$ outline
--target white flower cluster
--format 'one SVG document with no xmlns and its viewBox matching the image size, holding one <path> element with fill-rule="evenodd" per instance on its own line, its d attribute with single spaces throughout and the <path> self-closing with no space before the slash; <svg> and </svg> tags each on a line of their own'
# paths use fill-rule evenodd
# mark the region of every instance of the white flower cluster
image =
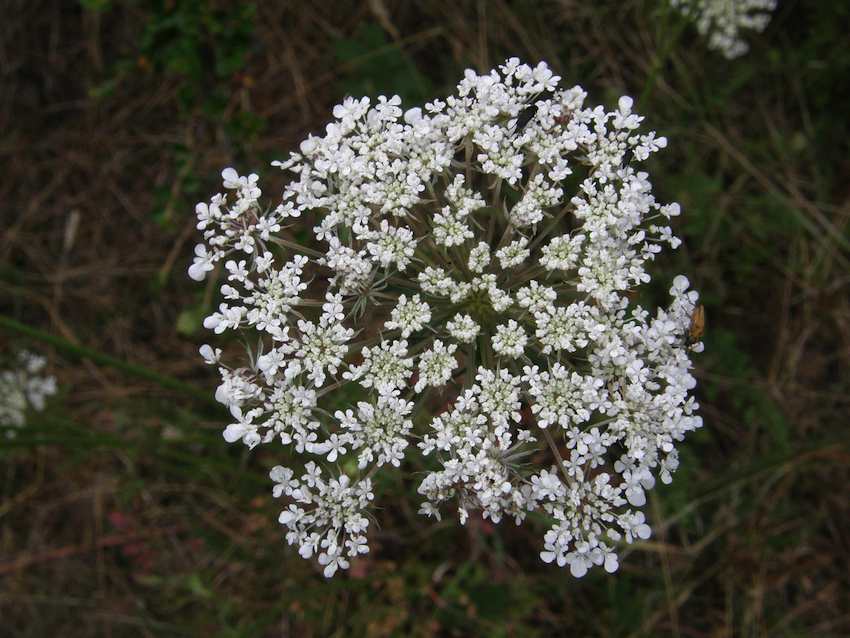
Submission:
<svg viewBox="0 0 850 638">
<path fill-rule="evenodd" d="M 657 477 L 667 483 L 678 464 L 675 444 L 700 425 L 689 353 L 702 349 L 689 330 L 698 297 L 683 275 L 673 280 L 671 306 L 652 312 L 635 303 L 636 288 L 650 279 L 645 267 L 663 248 L 680 244 L 667 224 L 680 207 L 656 202 L 641 162 L 666 145 L 666 139 L 640 130 L 642 119 L 627 96 L 611 111 L 585 104 L 586 94 L 579 86 L 565 89 L 544 62 L 532 68 L 513 58 L 485 76 L 468 70 L 454 95 L 403 112 L 399 98 L 345 99 L 321 137 L 310 136 L 278 167 L 292 175 L 276 208 L 260 206 L 256 175 L 241 177 L 232 168 L 223 171 L 225 193 L 196 208 L 203 237 L 189 274 L 198 280 L 223 263 L 222 305 L 204 323 L 215 333 L 238 330 L 261 344 L 240 366 L 224 365 L 221 350 L 205 344 L 200 354 L 223 375 L 216 395 L 234 414 L 224 438 L 251 446 L 278 441 L 295 452 L 291 468 L 274 468 L 275 494 L 290 502 L 279 519 L 304 558 L 316 554 L 328 577 L 367 549 L 367 510 L 373 500 L 371 477 L 384 466 L 400 467 L 414 451 L 429 469 L 419 485 L 423 514 L 440 517 L 442 504 L 451 503 L 463 524 L 473 509 L 497 523 L 507 515 L 519 524 L 533 511 L 549 517 L 553 524 L 543 539 L 541 557 L 581 576 L 594 565 L 617 569 L 616 545 L 651 533 L 639 508 Z"/>
<path fill-rule="evenodd" d="M 768 25 L 772 12 L 777 8 L 777 0 L 670 0 L 671 5 L 693 21 L 700 35 L 708 37 L 708 46 L 731 60 L 747 53 L 749 46 L 739 33 L 743 30 L 747 29 L 761 33 Z"/>
<path fill-rule="evenodd" d="M 287 528 L 286 538 L 289 543 L 298 545 L 300 555 L 306 559 L 316 554 L 326 577 L 331 577 L 340 568 L 345 569 L 349 567 L 348 559 L 369 551 L 365 533 L 369 522 L 362 514 L 373 498 L 370 479 L 364 479 L 353 484 L 350 478 L 343 473 L 338 479 L 323 479 L 321 470 L 312 461 L 305 465 L 303 478 L 296 479 L 291 469 L 279 465 L 272 469 L 270 477 L 276 484 L 273 491 L 275 497 L 285 496 L 294 501 L 279 515 L 279 522 Z"/>
<path fill-rule="evenodd" d="M 57 390 L 55 377 L 43 375 L 43 371 L 46 366 L 46 358 L 24 350 L 16 354 L 15 369 L 0 371 L 0 426 L 22 427 L 25 423 L 27 410 L 40 411 L 44 409 L 47 397 L 55 394 Z M 7 430 L 7 436 L 14 436 L 14 430 Z"/>
</svg>

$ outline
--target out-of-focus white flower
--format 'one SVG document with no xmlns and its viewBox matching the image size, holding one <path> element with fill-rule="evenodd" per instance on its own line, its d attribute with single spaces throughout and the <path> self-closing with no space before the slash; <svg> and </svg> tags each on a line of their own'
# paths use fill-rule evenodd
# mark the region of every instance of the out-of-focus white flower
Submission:
<svg viewBox="0 0 850 638">
<path fill-rule="evenodd" d="M 366 533 L 374 473 L 418 453 L 435 459 L 419 486 L 423 514 L 437 517 L 446 503 L 463 524 L 475 509 L 496 523 L 507 517 L 520 524 L 530 512 L 541 512 L 553 522 L 542 543 L 541 560 L 567 566 L 577 578 L 594 566 L 617 570 L 616 543 L 649 537 L 650 530 L 638 508 L 658 477 L 668 483 L 679 462 L 674 445 L 699 426 L 689 354 L 702 346 L 688 342 L 688 328 L 698 297 L 684 276 L 673 279 L 671 307 L 653 313 L 633 304 L 633 290 L 650 279 L 646 266 L 666 246 L 680 243 L 665 222 L 680 213 L 678 205 L 657 203 L 641 162 L 667 145 L 665 138 L 639 131 L 643 120 L 625 95 L 613 110 L 585 105 L 586 93 L 579 87 L 558 89 L 559 79 L 543 62 L 532 68 L 513 58 L 485 76 L 467 70 L 454 95 L 403 112 L 399 97 L 348 99 L 336 107 L 323 136 L 309 136 L 287 160 L 274 164 L 292 176 L 277 207 L 261 206 L 257 176 L 223 171 L 223 194 L 196 208 L 202 238 L 189 275 L 202 279 L 222 261 L 222 302 L 203 324 L 217 334 L 237 330 L 261 345 L 234 368 L 223 362 L 221 351 L 204 345 L 200 354 L 223 375 L 215 397 L 230 407 L 234 419 L 224 430 L 225 439 L 252 447 L 277 441 L 309 459 L 301 476 L 282 466 L 273 469 L 274 495 L 288 500 L 279 520 L 303 558 L 315 556 L 328 577 L 368 550 Z M 424 393 L 440 395 L 451 407 L 432 415 Z M 542 468 L 528 463 L 540 451 L 550 456 Z M 331 479 L 317 462 L 335 466 Z M 315 241 L 302 240 L 311 229 Z"/>
<path fill-rule="evenodd" d="M 708 37 L 708 46 L 724 55 L 728 59 L 733 59 L 745 54 L 749 50 L 749 46 L 742 36 L 740 31 L 747 30 L 761 32 L 768 26 L 772 12 L 777 8 L 777 0 L 669 0 L 672 6 L 692 20 L 700 34 Z"/>
<path fill-rule="evenodd" d="M 57 393 L 56 379 L 52 376 L 44 374 L 46 358 L 23 350 L 16 353 L 14 360 L 15 368 L 0 371 L 0 426 L 10 426 L 21 427 L 25 425 L 27 410 L 42 411 L 46 407 L 46 398 Z M 14 437 L 14 430 L 6 430 L 7 436 Z"/>
</svg>

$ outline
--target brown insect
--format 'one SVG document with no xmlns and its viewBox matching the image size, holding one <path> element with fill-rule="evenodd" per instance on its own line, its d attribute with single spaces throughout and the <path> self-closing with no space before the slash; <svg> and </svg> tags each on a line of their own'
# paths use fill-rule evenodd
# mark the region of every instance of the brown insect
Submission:
<svg viewBox="0 0 850 638">
<path fill-rule="evenodd" d="M 572 117 L 572 111 L 566 108 L 562 113 L 554 118 L 556 123 L 561 126 L 568 124 Z"/>
<path fill-rule="evenodd" d="M 699 341 L 704 334 L 705 326 L 705 307 L 701 304 L 694 308 L 691 317 L 688 332 L 688 342 L 692 344 Z"/>
</svg>

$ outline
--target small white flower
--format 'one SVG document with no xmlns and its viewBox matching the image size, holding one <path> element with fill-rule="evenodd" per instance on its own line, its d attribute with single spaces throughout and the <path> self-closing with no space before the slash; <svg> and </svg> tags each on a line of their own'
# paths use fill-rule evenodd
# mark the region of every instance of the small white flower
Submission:
<svg viewBox="0 0 850 638">
<path fill-rule="evenodd" d="M 205 362 L 209 365 L 214 365 L 219 363 L 222 351 L 219 347 L 214 349 L 210 346 L 206 344 L 199 348 L 200 353 Z"/>
<path fill-rule="evenodd" d="M 545 354 L 565 350 L 574 353 L 577 349 L 586 347 L 593 334 L 593 325 L 589 309 L 582 301 L 566 307 L 560 306 L 555 307 L 549 306 L 533 315 L 537 326 L 536 335 L 542 346 L 541 351 Z"/>
<path fill-rule="evenodd" d="M 358 366 L 351 366 L 349 370 L 343 374 L 343 379 L 356 380 L 365 388 L 374 388 L 381 394 L 391 394 L 394 390 L 403 388 L 412 372 L 413 359 L 407 356 L 407 341 L 400 341 L 381 342 L 379 346 L 372 348 L 367 347 L 363 349 L 363 363 Z"/>
<path fill-rule="evenodd" d="M 444 345 L 442 341 L 436 339 L 431 348 L 420 356 L 419 365 L 419 378 L 413 389 L 418 393 L 426 387 L 438 387 L 448 382 L 457 364 L 454 354 L 457 349 L 455 344 Z"/>
<path fill-rule="evenodd" d="M 259 426 L 253 420 L 263 413 L 261 410 L 256 409 L 243 412 L 241 408 L 235 405 L 231 405 L 231 414 L 237 420 L 225 428 L 223 435 L 224 439 L 229 443 L 241 440 L 248 448 L 253 448 L 261 442 L 261 437 L 258 431 Z"/>
<path fill-rule="evenodd" d="M 336 374 L 338 368 L 348 350 L 347 343 L 353 335 L 353 330 L 345 328 L 342 324 L 328 320 L 325 314 L 318 324 L 306 321 L 299 320 L 297 326 L 302 335 L 300 342 L 295 350 L 295 355 L 299 358 L 311 381 L 318 387 L 324 385 L 326 378 L 326 371 Z"/>
<path fill-rule="evenodd" d="M 510 320 L 507 324 L 498 326 L 492 342 L 493 350 L 497 353 L 504 356 L 515 358 L 522 355 L 528 342 L 528 338 L 523 328 L 514 320 Z"/>
<path fill-rule="evenodd" d="M 474 238 L 474 233 L 463 217 L 452 211 L 447 205 L 434 218 L 434 238 L 437 244 L 446 247 L 459 246 L 469 239 Z"/>
<path fill-rule="evenodd" d="M 512 242 L 503 248 L 497 251 L 496 255 L 503 269 L 511 268 L 524 262 L 531 253 L 527 248 L 528 244 L 527 238 L 522 237 Z"/>
<path fill-rule="evenodd" d="M 578 234 L 572 237 L 568 236 L 561 236 L 553 238 L 547 245 L 543 247 L 540 262 L 547 270 L 569 270 L 574 268 L 578 262 L 580 253 L 580 249 L 585 239 L 584 234 Z"/>
<path fill-rule="evenodd" d="M 204 327 L 208 329 L 213 330 L 216 334 L 220 334 L 229 329 L 235 329 L 240 326 L 242 319 L 245 314 L 245 308 L 240 306 L 229 307 L 227 304 L 222 303 L 219 307 L 219 311 L 207 317 L 204 321 Z"/>
<path fill-rule="evenodd" d="M 517 227 L 525 227 L 532 226 L 543 220 L 545 210 L 557 204 L 563 196 L 563 190 L 559 187 L 548 182 L 542 173 L 538 173 L 527 185 L 525 193 L 520 201 L 510 210 L 510 219 Z M 559 173 L 558 178 L 563 179 L 572 172 L 564 166 Z"/>
<path fill-rule="evenodd" d="M 388 220 L 382 220 L 380 230 L 364 234 L 364 239 L 370 240 L 367 246 L 369 253 L 385 268 L 394 263 L 399 271 L 404 271 L 409 264 L 415 251 L 416 243 L 411 230 L 407 228 L 395 228 L 390 226 Z"/>
<path fill-rule="evenodd" d="M 43 373 L 48 361 L 43 357 L 22 349 L 16 353 L 12 359 L 13 368 L 6 370 L 0 370 L 0 426 L 11 426 L 17 429 L 25 425 L 28 411 L 41 411 L 45 409 L 47 398 L 57 393 L 56 379 L 52 376 Z M 8 429 L 5 435 L 12 439 L 15 435 L 15 429 Z"/>
<path fill-rule="evenodd" d="M 458 315 L 446 324 L 447 329 L 453 338 L 463 343 L 469 343 L 473 341 L 480 332 L 480 326 L 468 315 Z"/>
<path fill-rule="evenodd" d="M 214 266 L 214 256 L 208 253 L 205 244 L 199 244 L 195 246 L 195 256 L 193 262 L 188 271 L 189 276 L 196 281 L 202 281 L 205 277 L 207 272 L 213 270 Z"/>
<path fill-rule="evenodd" d="M 521 405 L 519 398 L 519 386 L 522 378 L 512 375 L 504 368 L 497 373 L 480 367 L 475 379 L 478 385 L 479 400 L 482 411 L 488 415 L 496 424 L 503 427 L 511 420 L 517 422 L 521 419 L 519 409 Z"/>
<path fill-rule="evenodd" d="M 380 395 L 376 404 L 362 402 L 358 403 L 356 417 L 351 410 L 335 412 L 335 416 L 340 422 L 341 426 L 346 432 L 354 450 L 358 450 L 358 465 L 361 469 L 374 462 L 379 466 L 389 463 L 398 467 L 403 457 L 403 451 L 408 445 L 406 438 L 413 425 L 408 416 L 413 408 L 413 403 L 405 401 L 393 396 Z"/>
<path fill-rule="evenodd" d="M 420 330 L 430 321 L 431 317 L 430 308 L 427 303 L 421 301 L 420 297 L 417 293 L 409 300 L 406 295 L 400 295 L 397 306 L 392 311 L 391 316 L 391 320 L 385 323 L 385 327 L 392 330 L 397 329 L 401 331 L 401 336 L 405 338 L 409 337 L 412 333 Z"/>
<path fill-rule="evenodd" d="M 490 248 L 488 244 L 484 242 L 481 242 L 473 248 L 470 252 L 468 260 L 468 266 L 471 271 L 475 273 L 483 273 L 485 269 L 490 263 Z"/>
<path fill-rule="evenodd" d="M 536 280 L 532 280 L 529 285 L 522 288 L 517 292 L 517 301 L 520 306 L 527 309 L 533 313 L 542 312 L 552 308 L 553 303 L 557 298 L 557 294 L 554 289 L 539 284 Z"/>
</svg>

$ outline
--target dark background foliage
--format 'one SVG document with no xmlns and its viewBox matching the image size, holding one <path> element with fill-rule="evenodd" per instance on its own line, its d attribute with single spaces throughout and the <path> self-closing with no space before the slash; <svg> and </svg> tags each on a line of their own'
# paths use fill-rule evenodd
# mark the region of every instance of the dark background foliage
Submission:
<svg viewBox="0 0 850 638">
<path fill-rule="evenodd" d="M 829 636 L 850 635 L 850 500 L 848 494 L 850 363 L 850 130 L 850 5 L 841 2 L 782 0 L 765 34 L 749 36 L 753 51 L 733 63 L 708 50 L 696 32 L 659 0 L 281 2 L 236 2 L 188 0 L 9 1 L 0 24 L 0 232 L 0 348 L 25 346 L 48 354 L 62 392 L 14 438 L 0 441 L 0 636 Z M 448 93 L 467 66 L 485 70 L 512 55 L 549 62 L 569 83 L 581 83 L 595 102 L 613 105 L 620 94 L 634 95 L 648 125 L 671 141 L 650 167 L 660 199 L 681 202 L 683 248 L 658 262 L 651 290 L 662 294 L 672 274 L 686 271 L 703 295 L 707 311 L 706 352 L 697 359 L 704 427 L 682 446 L 682 466 L 671 486 L 659 486 L 647 504 L 654 537 L 627 550 L 615 577 L 595 572 L 581 581 L 539 561 L 541 527 L 435 524 L 416 515 L 415 478 L 388 475 L 382 480 L 372 553 L 331 582 L 284 544 L 266 476 L 280 450 L 245 451 L 220 439 L 224 414 L 210 399 L 215 380 L 196 354 L 213 294 L 189 282 L 185 274 L 194 238 L 193 204 L 216 191 L 222 166 L 259 172 L 271 197 L 280 187 L 267 164 L 322 127 L 344 95 L 400 94 L 408 105 Z"/>
</svg>

